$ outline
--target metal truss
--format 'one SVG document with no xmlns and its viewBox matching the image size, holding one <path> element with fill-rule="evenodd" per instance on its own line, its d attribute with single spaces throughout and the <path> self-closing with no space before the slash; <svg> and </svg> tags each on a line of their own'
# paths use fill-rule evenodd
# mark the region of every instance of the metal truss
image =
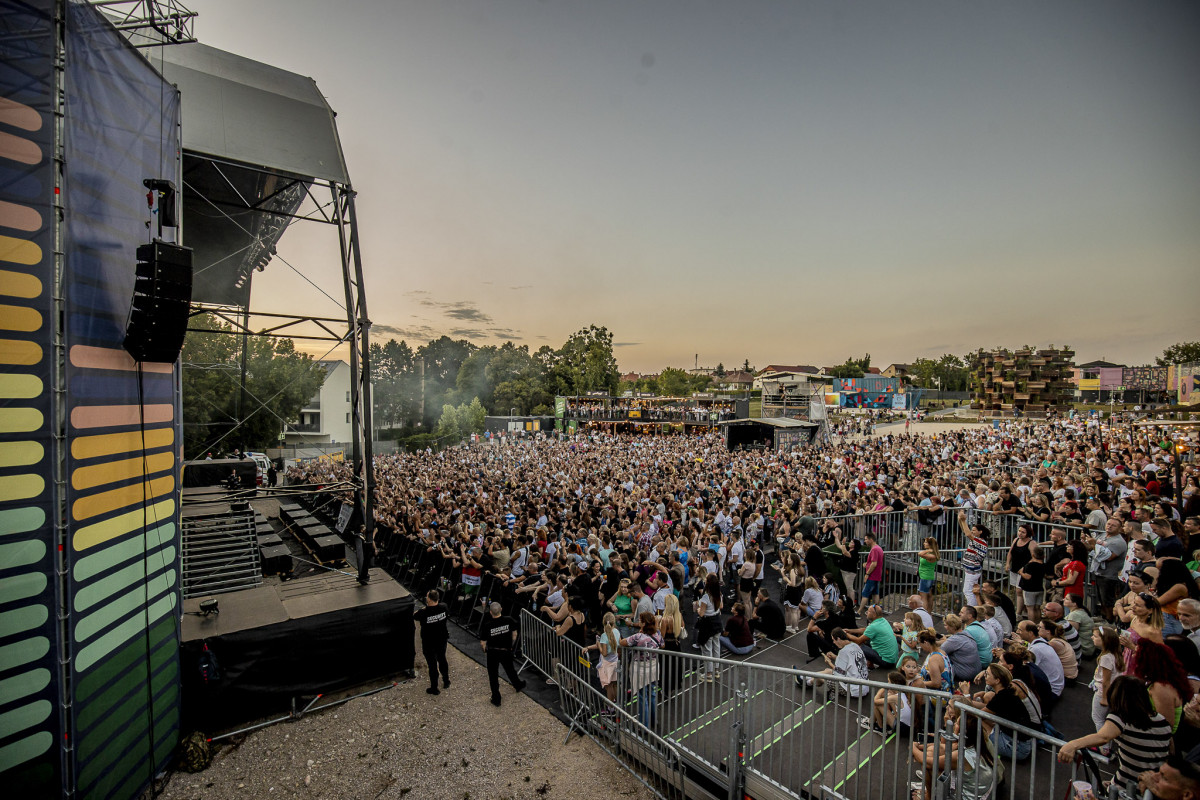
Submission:
<svg viewBox="0 0 1200 800">
<path fill-rule="evenodd" d="M 194 32 L 194 23 L 197 13 L 190 10 L 177 0 L 89 0 L 90 4 L 100 9 L 126 37 L 132 46 L 139 48 L 155 47 L 165 45 L 192 43 L 197 41 Z"/>
</svg>

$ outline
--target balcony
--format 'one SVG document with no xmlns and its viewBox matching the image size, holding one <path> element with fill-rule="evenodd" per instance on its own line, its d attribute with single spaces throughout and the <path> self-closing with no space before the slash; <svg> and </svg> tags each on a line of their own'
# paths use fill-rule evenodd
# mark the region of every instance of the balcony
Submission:
<svg viewBox="0 0 1200 800">
<path fill-rule="evenodd" d="M 288 424 L 286 431 L 288 433 L 322 433 L 320 423 L 313 424 Z"/>
</svg>

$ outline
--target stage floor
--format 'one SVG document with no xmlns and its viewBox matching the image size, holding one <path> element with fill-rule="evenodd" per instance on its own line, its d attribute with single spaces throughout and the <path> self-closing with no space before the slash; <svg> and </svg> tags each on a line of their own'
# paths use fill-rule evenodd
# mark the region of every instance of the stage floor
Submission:
<svg viewBox="0 0 1200 800">
<path fill-rule="evenodd" d="M 362 587 L 351 574 L 340 572 L 324 572 L 283 582 L 270 578 L 260 587 L 216 595 L 221 613 L 207 616 L 199 615 L 199 604 L 203 598 L 188 599 L 183 602 L 182 641 L 193 641 L 351 608 L 402 599 L 409 596 L 408 591 L 378 567 L 370 570 L 370 583 Z"/>
</svg>

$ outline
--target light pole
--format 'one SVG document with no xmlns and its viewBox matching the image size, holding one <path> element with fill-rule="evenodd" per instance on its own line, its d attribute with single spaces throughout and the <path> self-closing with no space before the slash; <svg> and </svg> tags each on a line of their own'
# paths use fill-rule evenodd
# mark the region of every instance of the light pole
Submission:
<svg viewBox="0 0 1200 800">
<path fill-rule="evenodd" d="M 515 416 L 516 407 L 511 407 L 510 410 L 510 417 Z"/>
</svg>

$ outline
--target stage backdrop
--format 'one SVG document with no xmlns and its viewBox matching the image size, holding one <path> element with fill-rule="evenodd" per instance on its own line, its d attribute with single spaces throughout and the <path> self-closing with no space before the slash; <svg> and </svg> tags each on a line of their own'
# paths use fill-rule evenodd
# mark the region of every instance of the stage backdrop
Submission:
<svg viewBox="0 0 1200 800">
<path fill-rule="evenodd" d="M 144 178 L 165 178 L 180 186 L 179 94 L 89 4 L 69 2 L 67 53 L 65 284 L 67 367 L 67 507 L 70 521 L 68 595 L 73 599 L 69 624 L 75 779 L 80 796 L 133 797 L 170 755 L 178 736 L 179 511 L 177 501 L 179 435 L 178 364 L 136 363 L 121 348 L 134 285 L 136 248 L 157 233 L 157 218 L 148 205 Z M 174 240 L 174 230 L 167 229 L 163 238 Z"/>
<path fill-rule="evenodd" d="M 61 792 L 60 744 L 62 735 L 58 647 L 52 466 L 54 455 L 51 404 L 54 306 L 53 221 L 54 180 L 53 153 L 54 31 L 51 2 L 0 1 L 0 781 L 5 797 L 53 797 Z"/>
<path fill-rule="evenodd" d="M 148 241 L 155 227 L 142 179 L 165 178 L 179 183 L 179 94 L 87 3 L 67 2 L 63 46 L 65 105 L 61 141 L 54 134 L 55 28 L 52 0 L 0 0 L 0 771 L 5 797 L 135 797 L 168 758 L 178 736 L 179 533 L 176 502 L 179 413 L 177 364 L 135 364 L 121 347 L 133 290 L 136 246 Z M 63 272 L 56 280 L 54 258 L 54 204 L 62 203 Z M 55 147 L 63 147 L 62 177 L 55 175 Z"/>
</svg>

